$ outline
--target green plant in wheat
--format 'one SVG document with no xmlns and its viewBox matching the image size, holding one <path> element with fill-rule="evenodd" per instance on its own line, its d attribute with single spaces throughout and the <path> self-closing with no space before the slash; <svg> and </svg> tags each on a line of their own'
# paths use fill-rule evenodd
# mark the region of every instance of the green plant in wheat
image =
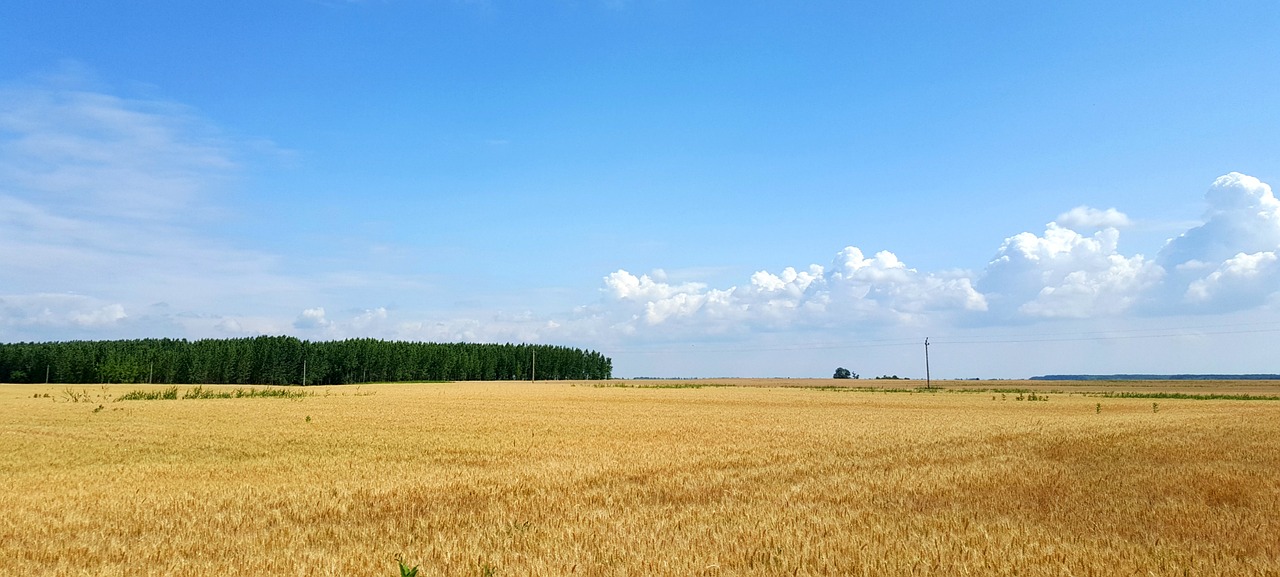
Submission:
<svg viewBox="0 0 1280 577">
<path fill-rule="evenodd" d="M 417 577 L 420 568 L 416 565 L 411 567 L 407 564 L 401 555 L 398 555 L 394 558 L 397 563 L 401 577 Z"/>
</svg>

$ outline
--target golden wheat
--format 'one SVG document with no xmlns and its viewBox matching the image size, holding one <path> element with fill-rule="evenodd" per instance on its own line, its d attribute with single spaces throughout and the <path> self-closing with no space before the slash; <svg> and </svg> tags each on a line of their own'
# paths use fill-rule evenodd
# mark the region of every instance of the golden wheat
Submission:
<svg viewBox="0 0 1280 577">
<path fill-rule="evenodd" d="M 425 575 L 1278 575 L 1280 567 L 1280 401 L 1112 399 L 1052 392 L 1046 402 L 991 392 L 896 393 L 770 387 L 688 388 L 595 387 L 588 383 L 462 383 L 316 388 L 303 400 L 259 398 L 115 402 L 113 398 L 141 386 L 0 386 L 0 575 L 397 575 L 397 554 Z"/>
</svg>

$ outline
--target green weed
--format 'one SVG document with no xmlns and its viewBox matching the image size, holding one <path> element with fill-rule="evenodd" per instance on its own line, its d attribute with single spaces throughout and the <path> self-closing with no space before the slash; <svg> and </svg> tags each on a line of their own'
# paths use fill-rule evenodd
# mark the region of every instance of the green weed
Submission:
<svg viewBox="0 0 1280 577">
<path fill-rule="evenodd" d="M 178 389 L 175 385 L 167 388 L 159 390 L 137 390 L 131 391 L 122 395 L 116 399 L 117 401 L 136 400 L 174 400 L 178 399 Z"/>
<path fill-rule="evenodd" d="M 623 383 L 592 383 L 593 388 L 626 388 L 649 389 L 697 389 L 713 387 L 732 387 L 737 385 L 714 383 L 665 383 L 645 384 Z"/>
<path fill-rule="evenodd" d="M 314 395 L 311 392 L 284 388 L 254 389 L 237 388 L 229 390 L 206 389 L 202 385 L 186 390 L 180 397 L 185 399 L 274 398 L 300 399 Z M 179 399 L 178 387 L 174 386 L 159 390 L 152 391 L 140 390 L 134 390 L 118 397 L 116 401 L 137 400 L 174 400 Z"/>
<path fill-rule="evenodd" d="M 409 567 L 401 555 L 396 555 L 395 560 L 397 563 L 401 577 L 417 577 L 419 570 L 418 566 Z"/>
<path fill-rule="evenodd" d="M 1158 399 L 1212 400 L 1266 401 L 1280 401 L 1280 396 L 1268 395 L 1235 394 L 1217 393 L 1196 394 L 1192 393 L 1162 392 L 1141 393 L 1137 392 L 1104 392 L 1088 394 L 1092 396 L 1100 396 L 1106 398 Z"/>
</svg>

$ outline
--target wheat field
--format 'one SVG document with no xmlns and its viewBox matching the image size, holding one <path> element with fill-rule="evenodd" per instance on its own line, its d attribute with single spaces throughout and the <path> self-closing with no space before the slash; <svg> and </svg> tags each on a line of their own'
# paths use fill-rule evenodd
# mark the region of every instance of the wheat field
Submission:
<svg viewBox="0 0 1280 577">
<path fill-rule="evenodd" d="M 399 575 L 398 555 L 423 576 L 875 575 L 1177 575 L 1280 575 L 1280 401 L 1102 398 L 1073 391 L 1044 393 L 843 391 L 781 386 L 658 388 L 659 383 L 511 383 L 507 382 L 315 387 L 306 398 L 115 400 L 142 385 L 0 385 L 0 575 Z"/>
</svg>

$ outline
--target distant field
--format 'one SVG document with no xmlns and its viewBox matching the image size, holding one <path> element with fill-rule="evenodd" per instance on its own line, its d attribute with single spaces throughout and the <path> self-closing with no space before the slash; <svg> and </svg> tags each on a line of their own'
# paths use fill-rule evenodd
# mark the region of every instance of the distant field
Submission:
<svg viewBox="0 0 1280 577">
<path fill-rule="evenodd" d="M 1112 393 L 1125 392 L 1148 393 L 1223 394 L 1238 394 L 1268 396 L 1280 396 L 1280 380 L 1239 381 L 1147 380 L 1086 381 L 1082 380 L 1058 381 L 1030 380 L 934 380 L 932 386 L 942 391 L 978 391 L 1019 389 L 1040 392 L 1085 393 Z M 884 389 L 909 389 L 924 388 L 927 382 L 922 379 L 900 379 L 896 380 L 868 379 L 788 379 L 782 378 L 736 379 L 657 380 L 626 381 L 641 386 L 716 384 L 761 387 L 830 387 Z"/>
<path fill-rule="evenodd" d="M 0 394 L 0 575 L 399 575 L 395 556 L 420 567 L 420 575 L 761 575 L 1280 575 L 1280 402 L 1261 400 L 1143 399 L 1093 396 L 1107 392 L 1280 395 L 1280 383 L 1150 383 L 942 381 L 943 393 L 912 392 L 922 381 L 863 381 L 758 380 L 404 384 L 306 388 L 307 397 L 278 397 L 221 387 L 179 388 L 172 400 L 154 400 L 166 387 L 130 385 L 3 385 Z M 158 391 L 137 400 L 115 400 L 132 391 Z M 848 387 L 884 386 L 904 392 L 853 390 Z"/>
</svg>

